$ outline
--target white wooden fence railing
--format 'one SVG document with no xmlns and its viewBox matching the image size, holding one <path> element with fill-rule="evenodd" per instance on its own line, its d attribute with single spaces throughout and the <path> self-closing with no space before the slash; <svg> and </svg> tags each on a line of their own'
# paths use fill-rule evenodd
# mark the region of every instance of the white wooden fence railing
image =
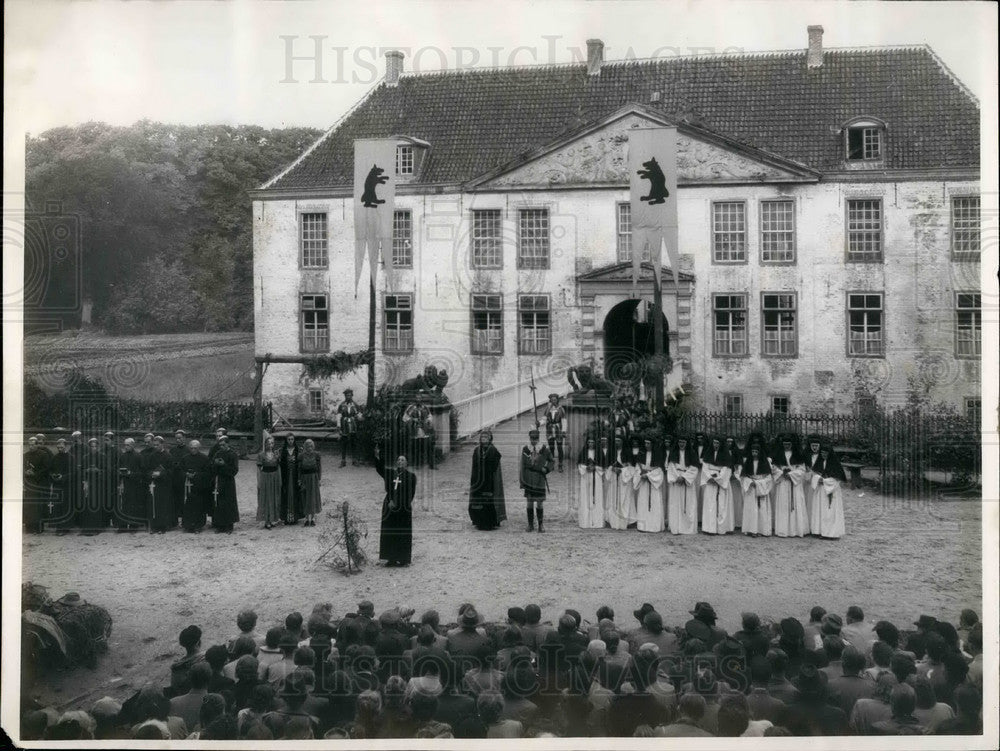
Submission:
<svg viewBox="0 0 1000 751">
<path fill-rule="evenodd" d="M 533 382 L 529 379 L 476 395 L 453 403 L 452 407 L 458 417 L 458 426 L 456 438 L 461 439 L 474 434 L 484 428 L 515 417 L 534 408 L 530 387 Z M 534 380 L 538 405 L 541 411 L 547 403 L 548 393 L 558 393 L 562 397 L 572 390 L 567 380 L 568 366 L 550 372 L 536 374 Z"/>
</svg>

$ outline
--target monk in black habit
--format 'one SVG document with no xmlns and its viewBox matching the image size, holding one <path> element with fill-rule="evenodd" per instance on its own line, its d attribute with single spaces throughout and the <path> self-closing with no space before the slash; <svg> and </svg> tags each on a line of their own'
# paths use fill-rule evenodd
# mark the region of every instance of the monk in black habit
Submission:
<svg viewBox="0 0 1000 751">
<path fill-rule="evenodd" d="M 106 499 L 109 493 L 108 488 L 116 483 L 116 479 L 108 476 L 106 457 L 100 446 L 97 438 L 91 438 L 88 443 L 88 447 L 81 457 L 81 491 L 80 504 L 77 510 L 77 521 L 81 529 L 81 534 L 88 536 L 99 534 L 107 525 L 107 517 Z"/>
<path fill-rule="evenodd" d="M 409 565 L 411 561 L 412 545 L 412 510 L 416 487 L 416 475 L 407 469 L 407 459 L 403 454 L 398 457 L 394 468 L 383 466 L 381 456 L 376 452 L 373 462 L 376 470 L 383 479 L 386 494 L 383 502 L 380 533 L 379 558 L 387 561 L 387 566 L 392 567 Z"/>
<path fill-rule="evenodd" d="M 235 522 L 239 521 L 239 516 L 236 493 L 235 476 L 238 471 L 238 458 L 235 452 L 229 445 L 228 437 L 224 434 L 219 437 L 212 461 L 212 469 L 214 476 L 214 506 L 212 514 L 212 524 L 217 533 L 231 533 Z"/>
<path fill-rule="evenodd" d="M 49 499 L 50 479 L 49 474 L 52 455 L 43 445 L 39 446 L 37 436 L 29 439 L 29 447 L 24 456 L 23 514 L 22 519 L 27 531 L 33 533 L 41 533 L 44 517 L 44 507 Z"/>
<path fill-rule="evenodd" d="M 135 439 L 128 438 L 118 461 L 118 468 L 120 484 L 116 518 L 116 524 L 119 532 L 137 530 L 145 517 L 145 493 L 147 489 L 144 476 L 144 469 L 142 457 L 135 449 Z"/>
<path fill-rule="evenodd" d="M 156 436 L 153 441 L 153 449 L 145 455 L 144 462 L 145 479 L 148 491 L 146 497 L 147 505 L 147 516 L 151 534 L 161 534 L 176 523 L 176 513 L 174 509 L 173 479 L 172 475 L 173 459 L 164 444 L 162 437 Z"/>
<path fill-rule="evenodd" d="M 207 456 L 200 452 L 200 442 L 193 440 L 189 443 L 189 453 L 185 457 L 182 464 L 185 476 L 185 490 L 183 514 L 183 527 L 186 532 L 199 533 L 206 523 L 206 517 L 211 498 L 210 493 L 212 482 L 211 464 Z"/>
<path fill-rule="evenodd" d="M 493 437 L 491 431 L 485 430 L 480 433 L 480 441 L 473 453 L 469 497 L 469 514 L 473 524 L 479 530 L 488 531 L 499 527 L 501 522 L 506 520 L 505 500 L 500 462 L 501 454 L 493 444 Z"/>
</svg>

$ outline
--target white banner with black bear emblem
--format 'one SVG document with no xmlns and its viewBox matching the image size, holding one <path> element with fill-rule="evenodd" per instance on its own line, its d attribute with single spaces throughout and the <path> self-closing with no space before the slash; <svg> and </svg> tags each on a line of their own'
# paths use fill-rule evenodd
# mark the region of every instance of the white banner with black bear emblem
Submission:
<svg viewBox="0 0 1000 751">
<path fill-rule="evenodd" d="M 396 139 L 359 139 L 354 141 L 354 217 L 356 246 L 355 251 L 355 284 L 356 288 L 361 276 L 367 250 L 372 281 L 375 281 L 380 247 L 386 267 L 387 284 L 392 289 L 392 235 L 396 176 L 395 171 Z"/>
<path fill-rule="evenodd" d="M 629 131 L 628 164 L 630 179 L 630 192 L 633 282 L 637 284 L 644 252 L 648 252 L 658 286 L 661 282 L 662 251 L 665 246 L 675 281 L 678 274 L 678 234 L 676 145 L 677 131 L 674 127 L 644 128 Z"/>
</svg>

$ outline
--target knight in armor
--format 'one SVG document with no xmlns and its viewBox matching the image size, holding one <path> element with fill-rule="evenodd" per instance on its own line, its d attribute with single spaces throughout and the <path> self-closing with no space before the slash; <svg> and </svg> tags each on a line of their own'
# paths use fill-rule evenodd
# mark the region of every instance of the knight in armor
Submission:
<svg viewBox="0 0 1000 751">
<path fill-rule="evenodd" d="M 559 394 L 553 393 L 548 396 L 549 402 L 545 411 L 546 423 L 546 434 L 550 455 L 558 458 L 558 471 L 563 473 L 564 445 L 564 438 L 566 430 L 566 414 L 564 409 L 560 404 Z"/>
<path fill-rule="evenodd" d="M 353 466 L 357 466 L 356 444 L 359 424 L 362 418 L 361 410 L 353 400 L 353 390 L 349 388 L 344 391 L 344 400 L 337 408 L 340 435 L 342 460 L 340 466 L 345 468 L 347 461 L 347 457 L 350 453 Z"/>
</svg>

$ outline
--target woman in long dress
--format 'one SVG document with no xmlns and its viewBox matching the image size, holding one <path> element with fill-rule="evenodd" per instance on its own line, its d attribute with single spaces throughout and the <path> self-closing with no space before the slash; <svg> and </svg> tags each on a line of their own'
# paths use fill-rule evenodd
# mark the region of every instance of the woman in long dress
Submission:
<svg viewBox="0 0 1000 751">
<path fill-rule="evenodd" d="M 791 434 L 785 434 L 780 441 L 780 448 L 771 459 L 772 468 L 774 508 L 774 534 L 780 537 L 801 537 L 809 532 L 808 514 L 805 501 L 804 486 L 806 469 L 805 460 L 801 455 L 796 437 Z"/>
<path fill-rule="evenodd" d="M 599 529 L 604 527 L 604 492 L 603 473 L 600 466 L 600 459 L 596 445 L 596 441 L 593 436 L 588 436 L 583 447 L 578 454 L 578 467 L 579 481 L 577 499 L 578 525 L 584 529 Z"/>
<path fill-rule="evenodd" d="M 288 433 L 285 437 L 285 442 L 279 454 L 279 463 L 282 487 L 282 494 L 280 510 L 283 522 L 289 525 L 295 525 L 301 517 L 301 507 L 298 471 L 299 452 L 294 434 Z"/>
<path fill-rule="evenodd" d="M 647 438 L 643 441 L 643 449 L 638 467 L 639 471 L 633 478 L 633 484 L 636 489 L 637 530 L 645 532 L 662 532 L 665 528 L 665 520 L 663 496 L 663 482 L 662 457 L 651 439 Z"/>
<path fill-rule="evenodd" d="M 837 455 L 828 443 L 822 442 L 818 458 L 813 464 L 810 485 L 814 506 L 819 517 L 818 536 L 829 539 L 837 539 L 845 535 L 845 523 L 842 490 L 842 483 L 846 481 L 846 476 Z"/>
<path fill-rule="evenodd" d="M 753 435 L 747 438 L 746 450 L 747 454 L 740 471 L 743 499 L 742 533 L 752 536 L 772 536 L 772 512 L 771 493 L 773 482 L 771 464 L 766 456 L 765 445 L 762 437 Z"/>
<path fill-rule="evenodd" d="M 668 453 L 666 466 L 668 521 L 670 531 L 674 534 L 696 534 L 698 530 L 698 490 L 697 481 L 699 469 L 698 463 L 692 447 L 687 437 L 679 436 Z"/>
<path fill-rule="evenodd" d="M 265 440 L 262 452 L 258 456 L 257 464 L 258 470 L 258 490 L 257 521 L 264 521 L 264 529 L 271 529 L 281 518 L 282 481 L 279 463 L 279 455 L 275 448 L 275 439 L 269 435 Z"/>
<path fill-rule="evenodd" d="M 702 510 L 702 532 L 710 534 L 726 534 L 732 531 L 731 522 L 732 522 L 731 501 L 729 491 L 731 472 L 731 459 L 717 436 L 708 440 L 708 447 L 703 451 L 701 476 Z"/>
<path fill-rule="evenodd" d="M 725 438 L 725 447 L 730 457 L 730 465 L 731 473 L 730 484 L 731 510 L 732 520 L 731 529 L 741 529 L 743 514 L 743 492 L 740 477 L 744 456 L 738 445 L 736 437 L 731 435 Z"/>
<path fill-rule="evenodd" d="M 473 452 L 469 496 L 469 515 L 472 522 L 477 529 L 486 531 L 495 529 L 506 519 L 505 502 L 501 466 L 501 452 L 494 446 L 492 431 L 484 430 L 480 433 L 479 444 Z"/>
<path fill-rule="evenodd" d="M 306 518 L 304 526 L 315 526 L 315 517 L 321 510 L 322 506 L 320 494 L 321 468 L 321 459 L 315 448 L 314 442 L 310 439 L 306 439 L 298 462 L 298 477 L 300 489 L 300 501 L 302 513 Z"/>
</svg>

